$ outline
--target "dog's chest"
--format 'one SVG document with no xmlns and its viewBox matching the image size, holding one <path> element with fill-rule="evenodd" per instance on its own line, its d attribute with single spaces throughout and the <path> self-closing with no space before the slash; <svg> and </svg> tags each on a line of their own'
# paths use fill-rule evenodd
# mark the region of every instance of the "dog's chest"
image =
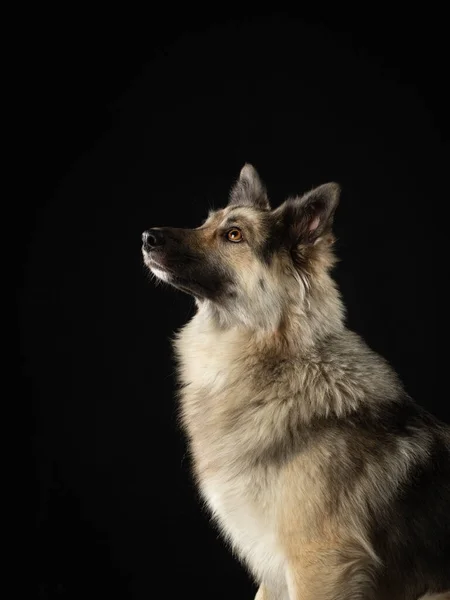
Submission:
<svg viewBox="0 0 450 600">
<path fill-rule="evenodd" d="M 284 560 L 278 545 L 275 520 L 276 472 L 270 474 L 262 467 L 256 469 L 247 464 L 240 447 L 251 432 L 244 430 L 238 431 L 228 424 L 229 410 L 235 401 L 254 393 L 254 385 L 243 353 L 241 340 L 231 332 L 213 336 L 203 329 L 200 322 L 188 324 L 176 346 L 180 356 L 180 375 L 185 388 L 181 394 L 183 421 L 190 437 L 192 454 L 201 492 L 222 531 L 237 552 L 247 563 L 255 576 L 276 582 L 283 577 Z"/>
<path fill-rule="evenodd" d="M 249 387 L 249 374 L 246 368 L 246 358 L 238 332 L 229 331 L 223 332 L 211 330 L 205 326 L 200 318 L 196 317 L 184 329 L 177 340 L 176 347 L 179 357 L 179 376 L 184 387 L 181 396 L 181 406 L 184 419 L 184 425 L 197 431 L 199 436 L 216 435 L 223 424 L 222 415 L 240 398 L 253 394 Z"/>
<path fill-rule="evenodd" d="M 284 567 L 284 559 L 277 538 L 275 516 L 275 505 L 270 502 L 270 490 L 265 486 L 261 488 L 259 482 L 253 481 L 256 474 L 230 478 L 226 472 L 219 472 L 215 476 L 206 477 L 200 484 L 201 492 L 225 537 L 229 540 L 235 550 L 246 562 L 255 576 L 275 585 L 283 579 Z"/>
</svg>

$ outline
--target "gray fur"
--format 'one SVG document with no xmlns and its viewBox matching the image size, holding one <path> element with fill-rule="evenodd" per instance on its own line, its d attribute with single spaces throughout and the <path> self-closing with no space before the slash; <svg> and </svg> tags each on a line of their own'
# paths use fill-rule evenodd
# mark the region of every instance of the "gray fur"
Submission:
<svg viewBox="0 0 450 600">
<path fill-rule="evenodd" d="M 223 535 L 259 585 L 258 600 L 414 600 L 426 593 L 450 593 L 450 428 L 437 421 L 409 398 L 392 367 L 345 326 L 343 301 L 329 272 L 334 263 L 332 223 L 339 196 L 338 184 L 323 185 L 271 211 L 266 190 L 253 167 L 246 165 L 231 192 L 229 207 L 211 214 L 200 228 L 190 231 L 165 228 L 166 243 L 158 249 L 143 245 L 144 260 L 156 276 L 196 297 L 197 315 L 178 333 L 175 345 L 179 368 L 181 422 L 188 438 L 198 488 Z M 237 244 L 226 237 L 232 224 L 243 233 Z"/>
</svg>

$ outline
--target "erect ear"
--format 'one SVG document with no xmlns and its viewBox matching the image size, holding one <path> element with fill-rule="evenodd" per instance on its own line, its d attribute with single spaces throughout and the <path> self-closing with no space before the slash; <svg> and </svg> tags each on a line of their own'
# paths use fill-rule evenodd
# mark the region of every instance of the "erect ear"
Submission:
<svg viewBox="0 0 450 600">
<path fill-rule="evenodd" d="M 253 206 L 262 209 L 268 210 L 270 207 L 267 194 L 266 189 L 259 176 L 255 168 L 250 164 L 246 163 L 241 170 L 239 177 L 230 192 L 229 205 L 242 205 Z"/>
<path fill-rule="evenodd" d="M 331 231 L 335 211 L 339 202 L 340 190 L 340 186 L 336 183 L 335 182 L 324 184 L 299 197 L 286 200 L 275 212 L 279 217 L 288 236 L 289 242 L 293 245 L 312 245 L 320 238 Z"/>
</svg>

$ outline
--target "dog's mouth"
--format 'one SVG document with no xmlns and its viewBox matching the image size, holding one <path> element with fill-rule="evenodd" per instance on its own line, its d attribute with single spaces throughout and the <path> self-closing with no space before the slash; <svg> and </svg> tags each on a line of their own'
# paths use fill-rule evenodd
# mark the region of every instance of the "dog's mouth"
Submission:
<svg viewBox="0 0 450 600">
<path fill-rule="evenodd" d="M 180 272 L 183 268 L 183 265 L 168 265 L 161 256 L 156 256 L 143 249 L 144 262 L 153 274 L 159 279 L 170 284 L 174 287 L 195 297 L 200 298 L 210 296 L 215 291 L 204 282 L 200 283 L 188 275 Z"/>
<path fill-rule="evenodd" d="M 165 248 L 154 248 L 150 249 L 143 246 L 142 251 L 145 264 L 155 277 L 179 290 L 189 294 L 199 299 L 219 300 L 230 286 L 230 279 L 224 271 L 218 268 L 205 257 L 196 254 L 189 250 L 182 253 L 169 251 Z"/>
<path fill-rule="evenodd" d="M 154 253 L 147 251 L 143 246 L 142 251 L 143 255 L 145 264 L 151 269 L 153 268 L 157 268 L 163 270 L 167 270 L 167 267 L 161 259 L 159 260 L 155 259 Z"/>
</svg>

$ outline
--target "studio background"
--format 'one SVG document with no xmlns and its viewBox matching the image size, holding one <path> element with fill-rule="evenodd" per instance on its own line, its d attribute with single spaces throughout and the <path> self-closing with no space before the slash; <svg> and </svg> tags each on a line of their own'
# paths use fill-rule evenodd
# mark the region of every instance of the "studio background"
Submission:
<svg viewBox="0 0 450 600">
<path fill-rule="evenodd" d="M 441 325 L 435 297 L 443 288 L 433 275 L 437 258 L 432 237 L 442 213 L 435 210 L 443 196 L 436 183 L 448 144 L 440 119 L 443 107 L 441 38 L 436 34 L 429 43 L 419 31 L 432 33 L 437 22 L 409 14 L 405 22 L 373 14 L 370 20 L 333 14 L 320 17 L 275 15 L 237 20 L 217 17 L 214 22 L 179 14 L 176 21 L 167 14 L 149 19 L 147 29 L 130 27 L 119 21 L 112 27 L 85 19 L 72 31 L 67 20 L 41 38 L 35 59 L 35 116 L 39 132 L 31 144 L 44 166 L 35 182 L 38 193 L 21 206 L 24 229 L 19 287 L 21 370 L 24 394 L 30 399 L 34 475 L 33 598 L 117 598 L 137 600 L 152 598 L 252 598 L 256 588 L 223 543 L 202 509 L 191 479 L 185 441 L 176 423 L 175 381 L 170 336 L 194 314 L 194 303 L 187 295 L 151 282 L 141 258 L 141 232 L 154 225 L 197 227 L 210 208 L 225 205 L 230 188 L 244 162 L 252 162 L 267 185 L 272 205 L 327 181 L 338 181 L 342 187 L 341 203 L 336 216 L 337 251 L 340 261 L 334 272 L 347 307 L 347 324 L 395 366 L 410 394 L 437 416 L 450 423 L 448 397 L 439 393 L 437 360 Z"/>
</svg>

